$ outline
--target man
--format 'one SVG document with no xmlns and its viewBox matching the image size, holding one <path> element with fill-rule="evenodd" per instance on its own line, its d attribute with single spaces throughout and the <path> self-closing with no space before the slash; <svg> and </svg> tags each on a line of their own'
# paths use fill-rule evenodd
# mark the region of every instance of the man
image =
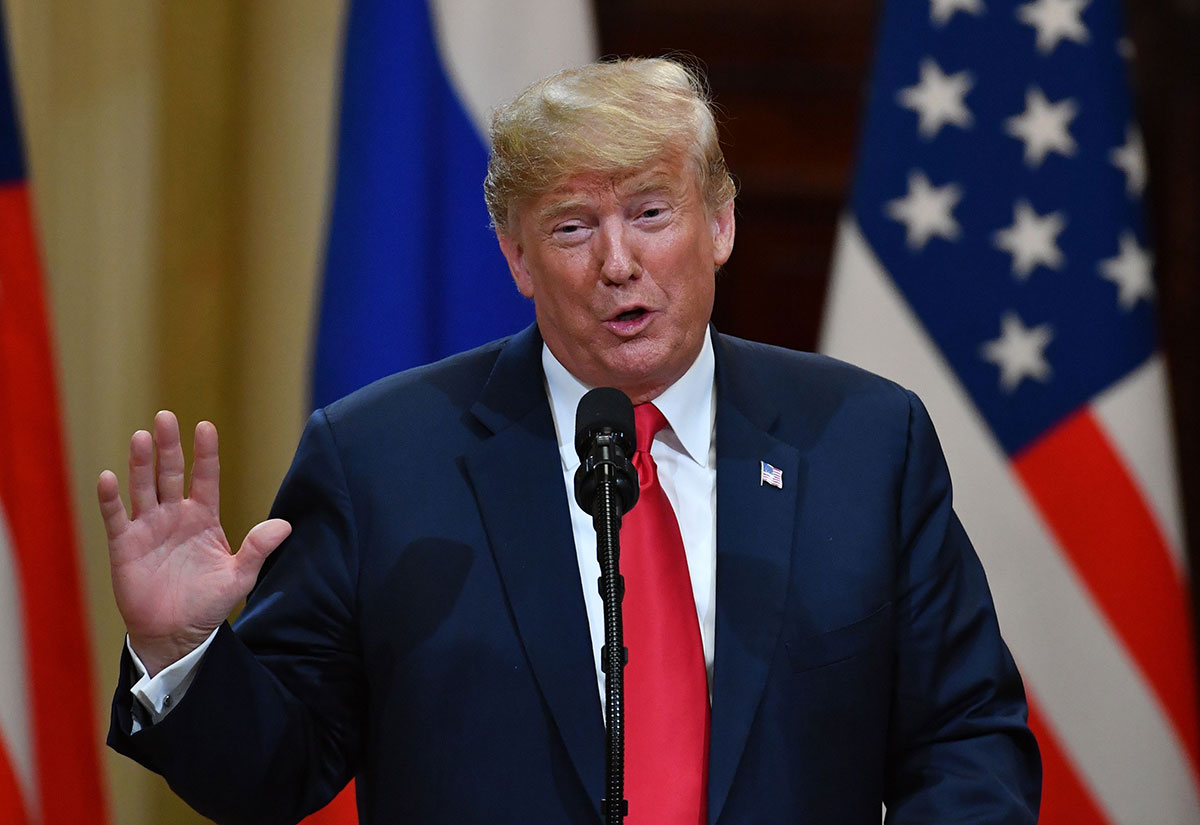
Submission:
<svg viewBox="0 0 1200 825">
<path fill-rule="evenodd" d="M 587 387 L 615 385 L 664 428 L 638 445 L 673 513 L 656 544 L 676 548 L 688 592 L 683 642 L 635 644 L 639 622 L 675 622 L 657 591 L 629 634 L 630 823 L 877 823 L 882 801 L 892 822 L 1035 822 L 1041 773 L 1018 675 L 999 634 L 982 570 L 950 506 L 949 479 L 928 418 L 916 398 L 888 382 L 837 362 L 720 336 L 709 328 L 716 270 L 730 257 L 734 236 L 733 189 L 699 80 L 671 60 L 634 60 L 588 66 L 537 83 L 495 114 L 486 197 L 516 287 L 535 302 L 537 325 L 510 338 L 379 382 L 312 415 L 273 512 L 231 556 L 217 517 L 217 435 L 210 423 L 197 426 L 191 497 L 183 498 L 183 461 L 176 421 L 166 412 L 131 440 L 129 520 L 112 473 L 101 474 L 98 493 L 109 537 L 115 596 L 130 633 L 108 741 L 163 776 L 198 810 L 223 823 L 295 822 L 355 776 L 363 823 L 597 822 L 603 793 L 604 738 L 597 646 L 603 632 L 591 525 L 570 499 L 574 406 Z M 679 659 L 690 699 L 659 701 L 637 687 L 646 670 Z M 645 602 L 641 552 L 622 545 L 629 603 Z M 689 746 L 677 749 L 659 717 L 683 706 Z M 233 632 L 224 622 L 276 546 Z"/>
</svg>

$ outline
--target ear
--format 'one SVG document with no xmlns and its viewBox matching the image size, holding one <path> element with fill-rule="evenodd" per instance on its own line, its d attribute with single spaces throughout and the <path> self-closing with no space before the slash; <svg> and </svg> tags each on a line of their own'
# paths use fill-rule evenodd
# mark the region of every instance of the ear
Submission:
<svg viewBox="0 0 1200 825">
<path fill-rule="evenodd" d="M 532 279 L 525 264 L 524 249 L 520 238 L 515 235 L 504 232 L 497 232 L 497 236 L 502 253 L 506 260 L 516 287 L 523 296 L 529 299 L 534 298 L 534 289 Z"/>
<path fill-rule="evenodd" d="M 734 203 L 732 199 L 716 210 L 712 219 L 714 266 L 718 268 L 726 263 L 732 252 L 734 243 L 735 229 Z"/>
</svg>

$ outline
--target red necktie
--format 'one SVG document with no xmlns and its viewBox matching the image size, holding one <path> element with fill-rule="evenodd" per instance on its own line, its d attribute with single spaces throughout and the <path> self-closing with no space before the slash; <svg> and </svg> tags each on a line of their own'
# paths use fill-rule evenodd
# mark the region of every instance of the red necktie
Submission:
<svg viewBox="0 0 1200 825">
<path fill-rule="evenodd" d="M 650 448 L 655 434 L 668 424 L 656 406 L 646 403 L 635 406 L 637 448 L 633 461 L 639 475 L 640 500 L 622 520 L 620 566 L 626 583 L 624 606 L 624 635 L 629 657 L 625 672 L 626 725 L 625 786 L 629 808 L 628 825 L 699 825 L 705 822 L 710 714 L 705 664 L 696 608 L 684 548 L 676 516 L 659 480 Z"/>
</svg>

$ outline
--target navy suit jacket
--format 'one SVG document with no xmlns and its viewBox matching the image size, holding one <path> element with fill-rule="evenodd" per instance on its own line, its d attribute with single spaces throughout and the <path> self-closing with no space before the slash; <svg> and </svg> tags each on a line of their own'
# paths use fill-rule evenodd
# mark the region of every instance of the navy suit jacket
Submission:
<svg viewBox="0 0 1200 825">
<path fill-rule="evenodd" d="M 604 728 L 558 450 L 540 364 L 541 339 L 534 326 L 510 339 L 383 380 L 312 415 L 274 509 L 295 531 L 272 557 L 236 626 L 221 628 L 185 697 L 163 721 L 132 735 L 127 665 L 114 702 L 110 744 L 166 777 L 174 789 L 199 811 L 222 823 L 292 823 L 327 800 L 354 775 L 362 823 L 598 823 L 604 778 Z M 881 800 L 894 823 L 1034 823 L 1041 769 L 1018 674 L 1000 635 L 983 571 L 951 507 L 950 480 L 931 425 L 917 398 L 892 383 L 842 363 L 714 334 L 717 384 L 716 623 L 708 823 L 879 823 Z M 783 489 L 760 484 L 761 460 L 783 470 Z"/>
</svg>

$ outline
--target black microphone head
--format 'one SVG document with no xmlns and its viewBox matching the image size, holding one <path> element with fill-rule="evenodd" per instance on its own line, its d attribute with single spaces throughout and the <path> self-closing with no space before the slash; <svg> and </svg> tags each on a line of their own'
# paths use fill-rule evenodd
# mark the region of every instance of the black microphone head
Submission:
<svg viewBox="0 0 1200 825">
<path fill-rule="evenodd" d="M 588 453 L 596 435 L 607 429 L 613 433 L 618 445 L 626 456 L 632 456 L 636 447 L 636 429 L 632 403 L 628 396 L 618 389 L 610 387 L 600 387 L 591 390 L 582 397 L 577 408 L 575 446 L 577 453 L 582 461 Z"/>
</svg>

